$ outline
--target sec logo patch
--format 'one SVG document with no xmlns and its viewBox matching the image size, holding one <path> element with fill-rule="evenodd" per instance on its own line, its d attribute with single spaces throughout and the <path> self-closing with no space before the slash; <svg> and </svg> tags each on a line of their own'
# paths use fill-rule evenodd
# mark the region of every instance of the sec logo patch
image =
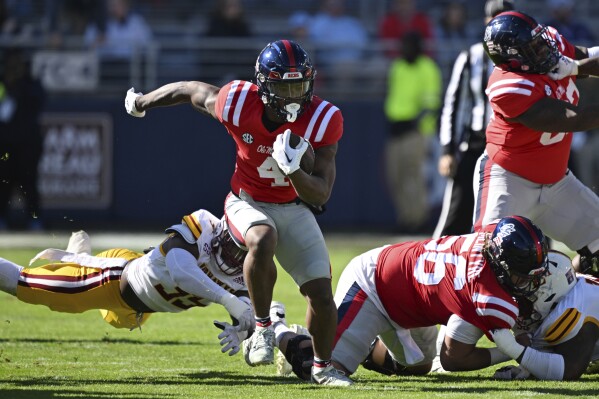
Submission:
<svg viewBox="0 0 599 399">
<path fill-rule="evenodd" d="M 249 144 L 253 143 L 254 140 L 252 135 L 249 133 L 244 133 L 242 136 L 243 141 Z"/>
</svg>

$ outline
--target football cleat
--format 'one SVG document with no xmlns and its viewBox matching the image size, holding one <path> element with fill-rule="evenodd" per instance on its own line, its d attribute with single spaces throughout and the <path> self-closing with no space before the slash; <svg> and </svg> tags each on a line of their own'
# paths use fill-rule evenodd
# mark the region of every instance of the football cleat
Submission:
<svg viewBox="0 0 599 399">
<path fill-rule="evenodd" d="M 274 361 L 274 356 L 275 334 L 272 328 L 259 328 L 247 339 L 242 342 L 244 357 L 247 364 L 253 367 L 253 366 L 272 364 Z"/>
<path fill-rule="evenodd" d="M 347 387 L 353 385 L 354 382 L 348 377 L 347 377 L 343 371 L 338 370 L 331 365 L 323 368 L 319 367 L 312 367 L 312 382 L 322 385 L 342 387 Z"/>
</svg>

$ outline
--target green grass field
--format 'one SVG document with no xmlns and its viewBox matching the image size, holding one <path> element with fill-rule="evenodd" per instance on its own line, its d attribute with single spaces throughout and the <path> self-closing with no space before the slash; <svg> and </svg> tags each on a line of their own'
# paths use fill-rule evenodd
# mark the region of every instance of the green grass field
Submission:
<svg viewBox="0 0 599 399">
<path fill-rule="evenodd" d="M 496 367 L 475 372 L 438 374 L 408 378 L 388 377 L 361 369 L 353 376 L 357 384 L 349 389 L 321 387 L 301 382 L 294 377 L 277 376 L 274 366 L 252 368 L 246 365 L 241 355 L 231 357 L 221 354 L 217 338 L 218 330 L 211 324 L 214 319 L 227 320 L 226 312 L 219 306 L 191 310 L 178 314 L 154 314 L 139 332 L 115 329 L 103 321 L 96 310 L 77 315 L 56 313 L 43 307 L 24 304 L 7 294 L 0 293 L 0 399 L 35 398 L 114 398 L 137 399 L 212 398 L 284 398 L 288 399 L 335 398 L 470 398 L 491 397 L 496 398 L 559 397 L 570 396 L 596 398 L 599 393 L 599 375 L 589 375 L 576 382 L 549 382 L 535 381 L 513 382 L 495 381 L 491 377 Z M 303 324 L 305 304 L 293 282 L 284 272 L 280 270 L 274 298 L 286 303 L 288 322 Z M 359 245 L 342 241 L 329 242 L 335 279 L 352 257 L 372 247 L 371 243 Z M 25 265 L 38 249 L 0 250 L 0 256 Z"/>
</svg>

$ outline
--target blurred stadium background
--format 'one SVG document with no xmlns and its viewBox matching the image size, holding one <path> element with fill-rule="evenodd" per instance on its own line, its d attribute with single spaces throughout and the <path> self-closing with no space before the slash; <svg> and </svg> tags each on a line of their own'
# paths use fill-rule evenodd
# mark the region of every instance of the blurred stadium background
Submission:
<svg viewBox="0 0 599 399">
<path fill-rule="evenodd" d="M 312 14 L 317 12 L 320 2 L 316 0 L 293 2 L 282 0 L 241 0 L 252 35 L 241 38 L 205 37 L 209 16 L 215 5 L 214 0 L 138 0 L 132 2 L 133 9 L 145 18 L 153 33 L 150 46 L 135 49 L 127 59 L 110 59 L 86 45 L 82 36 L 65 34 L 55 43 L 53 35 L 62 28 L 56 11 L 69 0 L 2 0 L 22 27 L 18 34 L 0 34 L 0 54 L 16 46 L 25 49 L 31 57 L 33 73 L 41 79 L 49 95 L 42 117 L 45 150 L 40 165 L 43 224 L 47 230 L 105 229 L 114 230 L 160 230 L 196 209 L 203 207 L 220 216 L 234 165 L 234 145 L 220 124 L 185 107 L 153 110 L 142 120 L 127 116 L 123 105 L 125 93 L 131 86 L 144 93 L 170 81 L 199 80 L 219 85 L 235 78 L 252 79 L 255 57 L 268 41 L 291 36 L 290 17 L 300 11 Z M 327 211 L 319 220 L 325 231 L 395 231 L 395 217 L 385 184 L 382 158 L 386 129 L 383 108 L 389 59 L 385 55 L 386 43 L 377 37 L 378 24 L 390 6 L 391 0 L 346 0 L 347 13 L 359 19 L 368 31 L 368 43 L 357 48 L 361 55 L 358 64 L 330 65 L 319 62 L 319 54 L 326 49 L 308 41 L 302 43 L 314 59 L 319 75 L 315 90 L 316 94 L 339 105 L 344 115 L 346 127 L 337 158 L 338 176 Z M 471 40 L 458 41 L 436 38 L 427 45 L 442 69 L 445 85 L 457 52 L 471 44 Z M 576 0 L 575 14 L 599 35 L 599 2 L 592 0 Z M 483 0 L 464 0 L 469 25 L 482 33 Z M 16 192 L 11 202 L 11 222 L 14 229 L 25 229 L 29 218 L 22 206 L 23 199 Z M 517 7 L 543 21 L 549 18 L 545 0 L 516 0 Z M 417 9 L 426 12 L 434 25 L 438 23 L 447 1 L 416 0 Z M 433 191 L 431 199 L 431 221 L 436 220 L 440 196 Z M 436 158 L 429 167 L 436 172 Z"/>
</svg>

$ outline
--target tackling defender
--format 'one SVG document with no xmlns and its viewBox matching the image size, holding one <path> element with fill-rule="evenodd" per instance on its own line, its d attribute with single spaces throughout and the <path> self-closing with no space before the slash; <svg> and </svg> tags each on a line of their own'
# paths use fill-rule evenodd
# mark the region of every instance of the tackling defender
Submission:
<svg viewBox="0 0 599 399">
<path fill-rule="evenodd" d="M 486 52 L 495 65 L 486 90 L 494 114 L 486 129 L 486 150 L 479 159 L 474 177 L 475 193 L 475 230 L 498 218 L 511 214 L 518 214 L 530 218 L 550 237 L 562 242 L 580 254 L 580 268 L 582 272 L 599 274 L 599 197 L 579 181 L 567 167 L 573 132 L 599 128 L 599 104 L 588 104 L 578 107 L 579 92 L 576 86 L 576 74 L 599 75 L 599 47 L 576 47 L 553 28 L 540 25 L 530 16 L 517 11 L 508 11 L 498 15 L 490 21 L 486 28 L 483 43 Z M 576 59 L 579 64 L 569 62 L 567 57 Z"/>
<path fill-rule="evenodd" d="M 476 347 L 477 341 L 485 334 L 492 339 L 492 330 L 509 329 L 515 324 L 519 309 L 515 299 L 530 296 L 538 289 L 547 271 L 547 242 L 542 232 L 526 218 L 514 216 L 504 218 L 480 232 L 459 236 L 448 236 L 422 241 L 401 243 L 371 250 L 353 259 L 344 270 L 338 283 L 335 296 L 338 312 L 338 323 L 332 357 L 335 367 L 350 375 L 369 355 L 372 341 L 378 336 L 393 337 L 403 354 L 405 366 L 429 366 L 436 352 L 434 342 L 436 334 L 417 345 L 409 332 L 413 329 L 431 327 L 436 330 L 436 324 L 448 325 L 441 353 L 442 366 L 449 371 L 463 371 L 481 369 L 510 359 L 498 349 Z M 299 344 L 308 338 L 301 335 L 293 335 L 281 328 L 276 339 L 299 378 L 305 378 L 307 371 L 302 367 L 312 354 Z M 391 353 L 395 360 L 401 363 L 400 358 Z"/>
<path fill-rule="evenodd" d="M 506 334 L 506 341 L 512 341 L 510 345 L 523 352 L 522 367 L 508 366 L 497 371 L 494 377 L 505 379 L 523 379 L 529 377 L 529 370 L 538 379 L 565 380 L 576 380 L 583 374 L 591 361 L 599 360 L 599 279 L 589 275 L 576 275 L 572 267 L 570 259 L 564 254 L 550 258 L 549 274 L 545 278 L 545 282 L 537 292 L 532 311 L 518 319 L 518 328 L 513 330 L 516 338 Z M 539 367 L 527 369 L 524 358 L 537 363 Z M 512 339 L 520 341 L 526 346 L 521 346 Z"/>
<path fill-rule="evenodd" d="M 267 45 L 258 56 L 255 66 L 255 83 L 235 79 L 221 88 L 197 81 L 167 84 L 145 95 L 129 90 L 125 102 L 127 113 L 142 118 L 147 110 L 157 107 L 189 103 L 194 109 L 217 120 L 223 124 L 236 143 L 237 154 L 235 171 L 231 180 L 231 192 L 225 200 L 225 216 L 232 233 L 249 250 L 244 265 L 244 274 L 256 315 L 256 331 L 249 341 L 247 361 L 251 365 L 271 364 L 274 359 L 274 334 L 269 312 L 277 272 L 274 256 L 295 281 L 308 304 L 306 323 L 313 337 L 314 361 L 312 380 L 319 384 L 336 385 L 350 385 L 351 381 L 331 367 L 330 361 L 336 323 L 336 315 L 332 292 L 330 260 L 325 242 L 312 210 L 320 210 L 330 197 L 336 173 L 335 160 L 339 140 L 343 132 L 343 119 L 340 110 L 332 104 L 313 95 L 313 87 L 316 71 L 308 55 L 300 45 L 290 40 L 279 40 Z M 300 161 L 310 143 L 316 155 L 312 175 L 300 169 Z M 300 146 L 294 149 L 289 143 L 291 130 L 304 138 Z"/>
<path fill-rule="evenodd" d="M 142 325 L 153 312 L 179 312 L 195 306 L 203 307 L 213 303 L 223 304 L 237 325 L 233 326 L 226 322 L 216 322 L 217 326 L 229 332 L 245 337 L 254 329 L 253 314 L 243 279 L 242 265 L 247 252 L 235 242 L 224 219 L 220 220 L 207 211 L 199 210 L 182 218 L 182 223 L 170 227 L 165 231 L 170 234 L 161 244 L 144 255 L 127 249 L 110 249 L 95 256 L 90 255 L 89 237 L 84 233 L 74 234 L 66 251 L 51 248 L 40 252 L 31 262 L 40 259 L 52 260 L 56 262 L 33 268 L 25 268 L 0 257 L 0 290 L 15 296 L 21 301 L 32 304 L 44 305 L 55 311 L 71 313 L 78 313 L 99 308 L 105 321 L 117 328 L 133 329 Z M 241 348 L 224 341 L 222 351 L 234 355 Z"/>
</svg>

